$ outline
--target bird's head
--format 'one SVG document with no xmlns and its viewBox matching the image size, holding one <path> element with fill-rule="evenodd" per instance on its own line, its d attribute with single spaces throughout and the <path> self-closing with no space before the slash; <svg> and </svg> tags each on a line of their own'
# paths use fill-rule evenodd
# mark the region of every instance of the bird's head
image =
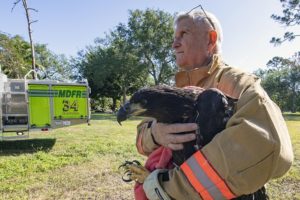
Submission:
<svg viewBox="0 0 300 200">
<path fill-rule="evenodd" d="M 140 90 L 133 94 L 129 101 L 122 106 L 119 110 L 117 114 L 117 120 L 120 124 L 127 119 L 132 116 L 139 116 L 150 117 L 155 118 L 158 122 L 169 123 L 182 122 L 185 116 L 192 116 L 194 110 L 193 108 L 196 95 L 191 92 L 176 88 L 165 86 L 158 86 L 154 87 L 146 88 Z"/>
</svg>

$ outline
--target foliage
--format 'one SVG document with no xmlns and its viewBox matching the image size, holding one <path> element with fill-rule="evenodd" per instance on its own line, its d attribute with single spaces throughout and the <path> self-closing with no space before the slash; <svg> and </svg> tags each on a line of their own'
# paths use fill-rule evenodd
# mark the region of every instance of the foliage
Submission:
<svg viewBox="0 0 300 200">
<path fill-rule="evenodd" d="M 121 52 L 122 48 L 114 46 L 107 47 L 99 46 L 95 48 L 90 48 L 88 52 L 85 54 L 85 58 L 79 63 L 80 69 L 84 77 L 87 77 L 90 86 L 92 90 L 91 97 L 96 99 L 100 97 L 108 97 L 113 99 L 113 103 L 112 110 L 114 111 L 116 108 L 116 104 L 117 100 L 120 100 L 122 95 L 126 96 L 127 92 L 131 92 L 144 85 L 145 75 L 143 77 L 143 70 L 137 61 L 136 57 L 129 53 L 124 53 L 125 51 Z"/>
<path fill-rule="evenodd" d="M 295 112 L 300 110 L 299 101 L 300 103 L 300 52 L 295 54 L 292 58 L 287 59 L 280 57 L 275 57 L 267 63 L 269 69 L 265 70 L 259 70 L 255 73 L 263 79 L 262 84 L 265 89 L 273 100 L 277 103 L 282 110 L 287 111 Z"/>
<path fill-rule="evenodd" d="M 48 50 L 46 45 L 44 44 L 37 44 L 35 47 L 36 55 L 36 59 L 37 65 L 36 63 L 36 68 L 42 70 L 44 73 L 45 78 L 47 78 L 53 80 L 63 80 L 61 81 L 73 79 L 72 78 L 73 72 L 72 73 L 72 68 L 69 63 L 69 61 L 66 57 L 66 56 L 62 54 L 58 55 L 55 54 L 49 50 Z"/>
<path fill-rule="evenodd" d="M 164 83 L 166 84 L 170 84 L 171 78 L 174 75 L 176 67 L 175 64 L 175 58 L 173 53 L 171 49 L 173 38 L 173 17 L 169 14 L 159 10 L 154 10 L 148 9 L 145 11 L 138 10 L 130 11 L 130 15 L 128 25 L 129 30 L 130 34 L 130 42 L 137 50 L 138 56 L 141 62 L 147 66 L 148 73 L 151 75 L 154 80 L 155 85 Z"/>
<path fill-rule="evenodd" d="M 99 97 L 98 99 L 94 99 L 96 98 L 91 99 L 91 107 L 92 111 L 99 112 L 109 112 L 113 111 L 114 107 L 114 106 L 113 102 L 111 98 L 103 97 Z M 117 101 L 115 107 L 120 107 L 120 101 Z"/>
<path fill-rule="evenodd" d="M 17 35 L 12 37 L 6 34 L 2 33 L 0 33 L 0 64 L 2 68 L 2 71 L 10 77 L 13 78 L 22 78 L 31 68 L 31 52 L 29 43 L 23 40 L 23 38 Z"/>
<path fill-rule="evenodd" d="M 24 40 L 20 35 L 12 36 L 0 32 L 0 64 L 2 67 L 2 71 L 10 78 L 16 78 L 21 79 L 31 68 L 31 61 L 32 63 L 30 44 Z M 46 72 L 40 76 L 45 76 L 50 79 L 60 80 L 64 78 L 68 79 L 72 73 L 70 72 L 71 68 L 69 64 L 68 59 L 63 55 L 57 55 L 53 53 L 49 50 L 45 44 L 35 44 L 35 50 L 36 68 L 40 70 Z"/>
<path fill-rule="evenodd" d="M 273 14 L 271 17 L 273 19 L 277 22 L 284 25 L 288 27 L 291 27 L 300 25 L 300 1 L 298 0 L 280 0 L 280 1 L 282 4 L 283 11 L 282 12 L 283 16 Z M 300 36 L 298 32 L 298 34 L 296 34 L 292 32 L 288 31 L 284 34 L 283 38 L 279 38 L 273 37 L 270 42 L 274 44 L 274 45 L 278 45 L 285 41 L 291 41 L 295 39 L 296 37 Z"/>
<path fill-rule="evenodd" d="M 152 84 L 170 83 L 172 77 L 175 71 L 174 57 L 172 54 L 171 48 L 173 30 L 172 25 L 172 17 L 168 14 L 162 11 L 146 9 L 146 11 L 136 10 L 130 12 L 130 16 L 127 25 L 121 23 L 104 38 L 95 40 L 94 46 L 89 46 L 86 50 L 79 52 L 78 57 L 72 60 L 72 65 L 77 67 L 82 75 L 88 79 L 92 92 L 91 96 L 96 99 L 100 97 L 108 97 L 113 99 L 113 111 L 115 108 L 115 103 L 122 98 L 122 101 L 125 102 L 126 96 L 131 94 L 139 88 L 145 86 Z M 152 76 L 153 82 L 148 78 Z"/>
</svg>

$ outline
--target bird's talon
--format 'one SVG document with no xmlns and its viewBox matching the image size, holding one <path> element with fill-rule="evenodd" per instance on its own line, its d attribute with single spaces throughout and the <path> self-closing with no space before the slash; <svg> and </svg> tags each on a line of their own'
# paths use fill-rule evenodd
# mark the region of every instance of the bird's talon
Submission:
<svg viewBox="0 0 300 200">
<path fill-rule="evenodd" d="M 126 170 L 123 175 L 122 178 L 123 181 L 125 182 L 129 182 L 134 181 L 131 178 L 131 177 L 133 174 L 131 170 L 129 168 L 130 166 L 139 167 L 137 166 L 142 166 L 140 162 L 136 160 L 132 160 L 134 161 L 126 161 L 117 168 L 119 169 L 124 168 Z M 135 182 L 138 182 L 138 179 L 134 179 Z M 128 178 L 125 178 L 126 177 Z"/>
</svg>

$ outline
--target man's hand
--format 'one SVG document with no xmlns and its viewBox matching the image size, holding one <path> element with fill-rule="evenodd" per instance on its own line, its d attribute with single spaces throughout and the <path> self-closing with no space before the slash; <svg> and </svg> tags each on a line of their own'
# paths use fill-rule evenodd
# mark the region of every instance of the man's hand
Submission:
<svg viewBox="0 0 300 200">
<path fill-rule="evenodd" d="M 193 123 L 170 124 L 158 123 L 157 124 L 154 120 L 151 126 L 151 131 L 154 138 L 157 143 L 161 145 L 169 148 L 173 150 L 178 150 L 183 149 L 183 145 L 182 143 L 188 142 L 196 139 L 196 137 L 195 133 L 183 134 L 177 134 L 175 133 L 187 132 L 191 132 L 197 130 L 198 128 L 197 124 Z"/>
</svg>

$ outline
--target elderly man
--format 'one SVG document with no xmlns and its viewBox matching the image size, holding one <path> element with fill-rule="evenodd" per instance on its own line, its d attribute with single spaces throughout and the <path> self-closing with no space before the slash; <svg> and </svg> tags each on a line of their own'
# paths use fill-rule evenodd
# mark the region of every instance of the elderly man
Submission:
<svg viewBox="0 0 300 200">
<path fill-rule="evenodd" d="M 149 175 L 144 183 L 144 189 L 148 199 L 230 199 L 255 192 L 271 179 L 284 175 L 291 166 L 293 155 L 289 134 L 280 110 L 271 100 L 261 86 L 259 78 L 229 66 L 222 61 L 221 54 L 222 31 L 219 22 L 212 14 L 194 10 L 193 12 L 179 14 L 175 20 L 175 32 L 173 46 L 175 51 L 177 64 L 180 68 L 175 78 L 177 87 L 196 86 L 204 88 L 217 88 L 227 95 L 238 100 L 234 114 L 228 122 L 225 129 L 216 136 L 213 140 L 192 156 L 181 165 L 169 170 L 156 170 Z M 181 135 L 175 133 L 187 131 L 193 131 L 197 129 L 196 124 L 168 124 L 144 122 L 138 126 L 137 147 L 139 152 L 148 155 L 161 145 L 174 150 L 183 148 L 182 143 L 196 139 L 194 133 Z"/>
</svg>

